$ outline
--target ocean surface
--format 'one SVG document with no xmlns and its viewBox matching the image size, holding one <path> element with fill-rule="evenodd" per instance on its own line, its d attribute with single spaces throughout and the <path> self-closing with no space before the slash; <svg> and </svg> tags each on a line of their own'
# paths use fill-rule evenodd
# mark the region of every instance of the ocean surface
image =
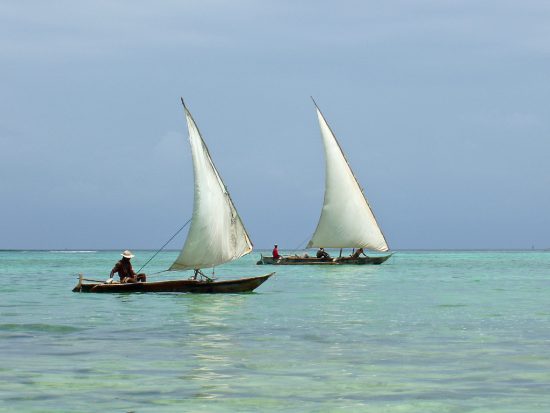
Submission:
<svg viewBox="0 0 550 413">
<path fill-rule="evenodd" d="M 80 271 L 90 278 L 104 280 L 120 256 L 119 252 L 21 251 L 0 251 L 0 412 L 396 412 L 550 412 L 550 252 L 454 252 L 440 251 L 398 252 L 381 266 L 255 266 L 259 251 L 215 270 L 220 279 L 259 275 L 275 270 L 277 274 L 251 294 L 225 295 L 157 294 L 88 294 L 71 292 Z M 150 273 L 166 269 L 178 253 L 164 251 L 145 269 Z M 133 262 L 136 269 L 152 255 L 153 251 L 137 251 Z M 174 278 L 174 274 L 156 276 Z"/>
</svg>

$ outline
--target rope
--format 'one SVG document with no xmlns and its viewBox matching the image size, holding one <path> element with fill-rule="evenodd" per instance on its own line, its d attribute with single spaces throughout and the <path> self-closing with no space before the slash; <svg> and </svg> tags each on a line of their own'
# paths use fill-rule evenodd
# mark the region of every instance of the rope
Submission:
<svg viewBox="0 0 550 413">
<path fill-rule="evenodd" d="M 305 238 L 295 249 L 296 250 L 302 250 L 301 246 L 303 246 L 306 242 L 307 240 L 308 242 L 308 238 L 309 240 L 311 236 L 309 236 Z"/>
<path fill-rule="evenodd" d="M 188 225 L 191 220 L 191 218 L 167 241 L 157 252 L 156 250 L 155 254 L 136 272 L 140 273 L 145 266 L 146 266 L 159 254 L 164 248 L 168 244 Z"/>
<path fill-rule="evenodd" d="M 149 277 L 163 273 L 168 272 L 170 271 L 168 270 L 161 270 L 163 271 L 154 272 L 156 273 L 147 274 L 147 277 Z"/>
</svg>

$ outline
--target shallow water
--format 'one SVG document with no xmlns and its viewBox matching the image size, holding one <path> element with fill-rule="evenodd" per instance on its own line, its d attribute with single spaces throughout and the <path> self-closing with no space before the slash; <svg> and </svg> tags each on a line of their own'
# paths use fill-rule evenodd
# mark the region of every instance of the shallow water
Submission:
<svg viewBox="0 0 550 413">
<path fill-rule="evenodd" d="M 258 252 L 215 270 L 221 279 L 252 276 L 276 270 L 277 274 L 251 294 L 227 295 L 156 294 L 72 294 L 78 271 L 91 278 L 104 279 L 119 256 L 119 252 L 4 252 L 0 252 L 0 411 L 35 412 L 115 411 L 156 412 L 540 412 L 550 411 L 550 252 L 398 252 L 382 266 L 255 266 Z M 161 271 L 177 256 L 176 252 L 163 252 L 148 268 L 149 272 Z M 140 250 L 133 262 L 136 269 L 153 253 Z"/>
</svg>

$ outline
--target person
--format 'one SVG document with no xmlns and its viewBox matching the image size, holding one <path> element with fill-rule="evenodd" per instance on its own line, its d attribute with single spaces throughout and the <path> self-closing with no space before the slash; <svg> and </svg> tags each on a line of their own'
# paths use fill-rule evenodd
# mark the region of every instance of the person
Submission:
<svg viewBox="0 0 550 413">
<path fill-rule="evenodd" d="M 273 259 L 278 259 L 282 258 L 278 251 L 278 246 L 279 245 L 275 244 L 273 249 L 272 254 Z"/>
<path fill-rule="evenodd" d="M 122 254 L 121 252 L 122 259 L 117 262 L 113 268 L 110 274 L 110 279 L 113 279 L 114 274 L 118 273 L 121 283 L 125 283 L 146 282 L 146 274 L 136 274 L 132 267 L 132 265 L 130 261 L 135 255 L 130 252 L 129 250 L 125 250 Z"/>
<path fill-rule="evenodd" d="M 321 247 L 317 252 L 316 257 L 317 255 L 317 258 L 329 259 L 331 258 L 329 254 L 326 251 L 325 252 L 323 247 Z"/>
<path fill-rule="evenodd" d="M 364 252 L 363 248 L 360 248 L 355 251 L 355 252 L 350 255 L 350 258 L 355 259 L 359 258 L 359 257 L 362 253 L 365 257 L 367 255 Z"/>
</svg>

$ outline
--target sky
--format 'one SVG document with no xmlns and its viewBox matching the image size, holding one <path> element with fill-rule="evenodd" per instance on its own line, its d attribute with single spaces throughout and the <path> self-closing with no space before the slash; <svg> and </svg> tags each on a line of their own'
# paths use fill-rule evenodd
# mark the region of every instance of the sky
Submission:
<svg viewBox="0 0 550 413">
<path fill-rule="evenodd" d="M 515 249 L 550 248 L 550 3 L 546 1 L 359 0 L 325 1 L 179 0 L 155 2 L 144 1 L 0 0 L 0 249 L 157 249 L 191 217 L 193 202 L 193 171 L 185 121 L 179 99 L 183 96 L 198 125 L 256 248 L 269 248 L 276 242 L 282 250 L 303 248 L 316 227 L 322 205 L 324 186 L 324 155 L 314 107 L 309 96 L 313 96 L 336 135 L 392 249 Z M 184 234 L 167 247 L 176 250 L 184 244 Z"/>
</svg>

